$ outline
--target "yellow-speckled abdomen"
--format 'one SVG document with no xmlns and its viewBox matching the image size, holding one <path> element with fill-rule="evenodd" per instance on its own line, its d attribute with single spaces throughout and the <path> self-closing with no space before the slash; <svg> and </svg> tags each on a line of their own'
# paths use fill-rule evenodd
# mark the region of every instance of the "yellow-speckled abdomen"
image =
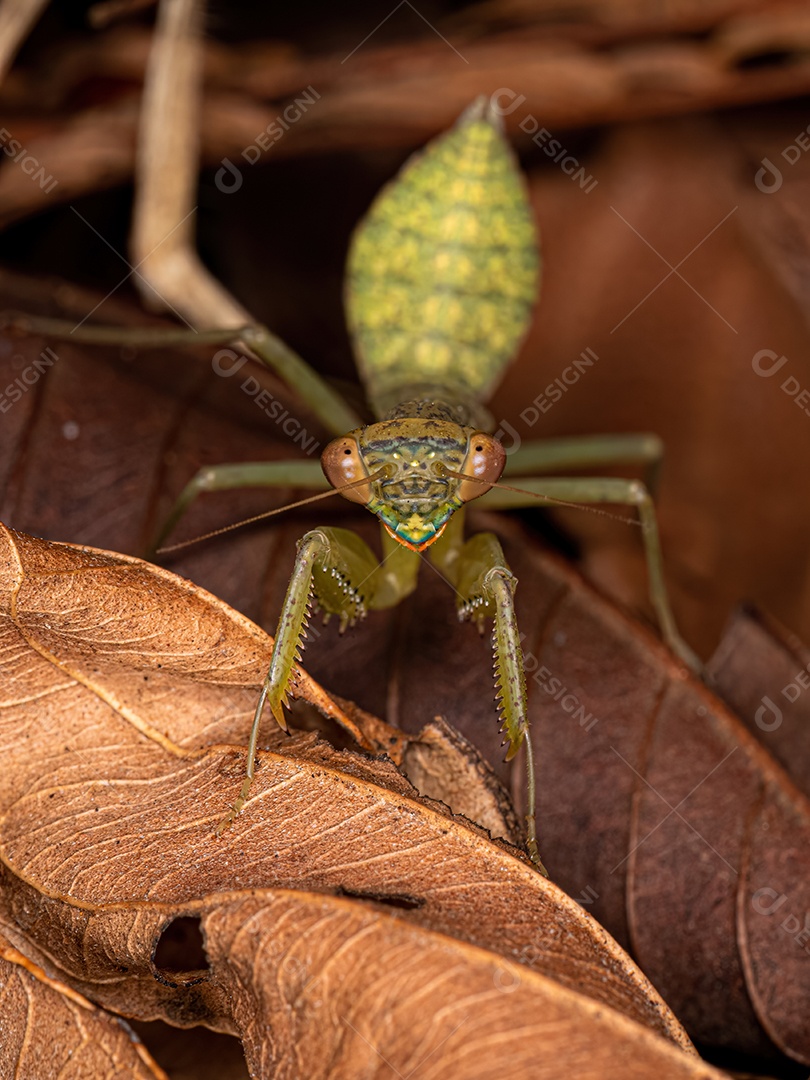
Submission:
<svg viewBox="0 0 810 1080">
<path fill-rule="evenodd" d="M 527 328 L 538 289 L 537 241 L 531 210 L 520 172 L 497 118 L 490 114 L 482 101 L 469 109 L 451 131 L 437 138 L 405 164 L 399 175 L 381 192 L 354 234 L 348 260 L 346 308 L 357 358 L 371 401 L 379 413 L 390 406 L 400 388 L 421 383 L 445 387 L 463 396 L 484 400 L 514 355 Z"/>
</svg>

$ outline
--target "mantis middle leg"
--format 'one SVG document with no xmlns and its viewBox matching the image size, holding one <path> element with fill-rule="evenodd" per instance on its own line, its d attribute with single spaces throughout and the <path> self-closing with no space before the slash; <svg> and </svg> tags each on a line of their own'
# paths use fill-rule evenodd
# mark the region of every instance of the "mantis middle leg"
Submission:
<svg viewBox="0 0 810 1080">
<path fill-rule="evenodd" d="M 702 667 L 700 660 L 678 632 L 665 586 L 661 546 L 653 500 L 645 484 L 638 480 L 599 477 L 549 478 L 524 477 L 516 478 L 510 477 L 510 483 L 523 489 L 525 493 L 494 488 L 481 498 L 480 504 L 487 507 L 505 509 L 538 505 L 534 496 L 548 496 L 552 499 L 585 504 L 619 504 L 635 507 L 638 513 L 649 576 L 649 595 L 664 639 L 676 655 L 694 671 L 699 672 Z"/>
<path fill-rule="evenodd" d="M 651 495 L 655 495 L 664 452 L 664 444 L 660 437 L 651 433 L 612 434 L 528 441 L 509 453 L 506 473 L 509 477 L 548 474 L 575 469 L 608 467 L 613 465 L 640 466 L 643 470 L 643 480 Z"/>
<path fill-rule="evenodd" d="M 170 512 L 161 526 L 146 555 L 147 559 L 153 559 L 175 527 L 199 496 L 204 493 L 240 489 L 248 487 L 274 487 L 301 488 L 318 491 L 325 491 L 329 488 L 318 460 L 294 460 L 213 465 L 201 468 L 186 485 L 174 503 Z"/>
</svg>

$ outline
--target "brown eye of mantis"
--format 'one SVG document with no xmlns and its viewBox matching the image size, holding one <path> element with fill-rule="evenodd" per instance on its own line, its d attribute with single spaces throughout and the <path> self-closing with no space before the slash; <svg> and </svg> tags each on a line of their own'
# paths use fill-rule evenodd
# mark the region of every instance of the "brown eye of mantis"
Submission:
<svg viewBox="0 0 810 1080">
<path fill-rule="evenodd" d="M 465 459 L 460 472 L 466 475 L 476 477 L 478 482 L 470 480 L 461 482 L 457 493 L 462 502 L 468 502 L 486 493 L 500 477 L 506 464 L 506 453 L 498 440 L 488 434 L 476 432 L 470 438 Z"/>
<path fill-rule="evenodd" d="M 327 445 L 321 456 L 321 466 L 328 481 L 335 489 L 341 489 L 346 485 L 362 479 L 368 476 L 368 472 L 363 461 L 355 437 L 348 435 L 334 440 Z M 365 505 L 369 502 L 371 495 L 370 485 L 361 484 L 357 487 L 341 490 L 340 494 L 346 499 Z"/>
</svg>

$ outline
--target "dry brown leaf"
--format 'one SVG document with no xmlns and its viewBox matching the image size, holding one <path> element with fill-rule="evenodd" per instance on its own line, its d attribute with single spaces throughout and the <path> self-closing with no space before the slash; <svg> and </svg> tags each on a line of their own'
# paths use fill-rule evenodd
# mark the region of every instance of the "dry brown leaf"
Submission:
<svg viewBox="0 0 810 1080">
<path fill-rule="evenodd" d="M 597 150 L 582 159 L 598 185 L 586 194 L 553 166 L 533 174 L 535 198 L 547 259 L 539 311 L 525 348 L 495 397 L 496 416 L 512 422 L 522 439 L 608 432 L 655 431 L 666 446 L 657 499 L 669 586 L 683 634 L 703 656 L 711 655 L 731 610 L 743 599 L 756 602 L 804 637 L 810 635 L 810 517 L 807 500 L 794 496 L 805 487 L 805 463 L 810 452 L 810 419 L 780 387 L 783 378 L 760 378 L 752 362 L 762 348 L 789 357 L 788 368 L 802 387 L 810 384 L 803 360 L 809 346 L 806 316 L 749 240 L 767 215 L 785 204 L 781 192 L 771 196 L 757 190 L 753 181 L 760 163 L 740 150 L 737 126 L 711 117 L 621 128 L 605 134 Z M 646 607 L 647 578 L 639 548 L 623 530 L 592 515 L 568 511 L 557 516 L 582 548 L 586 575 L 637 610 Z M 599 358 L 541 417 L 531 404 L 589 347 Z M 802 129 L 787 112 L 773 141 Z M 801 248 L 802 236 L 794 229 L 793 242 Z M 669 270 L 688 255 L 677 273 Z"/>
<path fill-rule="evenodd" d="M 483 826 L 495 837 L 503 837 L 517 844 L 522 844 L 522 829 L 506 790 L 472 744 L 447 724 L 442 717 L 437 717 L 412 738 L 405 737 L 401 754 L 388 753 L 422 795 L 441 800 L 471 820 Z"/>
<path fill-rule="evenodd" d="M 509 956 L 565 988 L 620 1011 L 683 1047 L 688 1045 L 678 1023 L 640 972 L 581 908 L 514 854 L 440 806 L 420 798 L 391 766 L 313 742 L 313 736 L 270 739 L 283 747 L 262 754 L 250 800 L 232 828 L 217 838 L 213 831 L 239 784 L 244 754 L 221 743 L 244 742 L 255 694 L 268 658 L 268 640 L 252 624 L 191 584 L 132 558 L 41 541 L 5 530 L 2 566 L 4 685 L 4 815 L 0 835 L 5 930 L 18 947 L 103 1005 L 142 1019 L 162 1017 L 181 1025 L 201 1023 L 247 1035 L 251 1024 L 233 1011 L 233 995 L 198 969 L 173 978 L 155 965 L 159 939 L 172 918 L 216 910 L 224 902 L 242 904 L 268 886 L 321 890 L 402 908 L 413 933 L 446 934 L 492 954 L 490 966 Z M 209 958 L 220 955 L 203 922 Z M 309 697 L 310 680 L 300 676 L 296 693 Z"/>
<path fill-rule="evenodd" d="M 88 1076 L 98 1080 L 169 1080 L 123 1022 L 110 1017 L 67 985 L 47 976 L 43 970 L 20 953 L 0 932 L 0 1076 L 23 1080 L 38 1080 L 57 1075 L 63 1080 L 85 1080 Z"/>
<path fill-rule="evenodd" d="M 519 580 L 517 613 L 526 636 L 530 710 L 539 782 L 538 816 L 542 853 L 555 879 L 597 917 L 637 959 L 697 1040 L 762 1055 L 779 1049 L 805 1062 L 809 1058 L 805 1004 L 810 998 L 806 912 L 810 909 L 810 806 L 777 763 L 763 751 L 744 726 L 705 687 L 688 678 L 654 639 L 608 604 L 565 567 L 535 549 L 524 532 L 488 518 L 479 524 L 496 528 Z M 493 761 L 502 753 L 491 717 L 485 670 L 473 672 L 480 643 L 454 635 L 451 605 L 440 583 L 429 574 L 397 620 L 395 636 L 361 631 L 356 671 L 349 671 L 353 653 L 317 642 L 309 658 L 327 684 L 354 677 L 359 686 L 361 661 L 369 663 L 363 687 L 377 701 L 384 700 L 386 679 L 398 687 L 394 716 L 405 722 L 435 707 L 455 719 Z"/>
<path fill-rule="evenodd" d="M 684 676 L 665 651 L 566 569 L 531 550 L 520 533 L 500 527 L 508 556 L 519 577 L 525 607 L 538 613 L 529 631 L 530 706 L 540 779 L 538 809 L 542 850 L 555 877 L 571 895 L 581 899 L 630 951 L 683 1019 L 692 1036 L 706 1044 L 734 1046 L 749 1053 L 767 1054 L 770 1038 L 784 1052 L 806 1062 L 810 1057 L 805 1009 L 810 990 L 805 914 L 810 908 L 810 805 L 775 761 L 758 745 L 742 723 L 699 683 Z M 785 896 L 776 910 L 769 902 Z"/>
<path fill-rule="evenodd" d="M 800 790 L 810 796 L 810 654 L 804 644 L 775 620 L 755 610 L 743 608 L 735 612 L 707 669 L 713 687 L 745 722 L 749 729 L 780 763 Z"/>
<path fill-rule="evenodd" d="M 390 1077 L 391 1072 L 428 1078 L 526 1076 L 556 1078 L 562 1073 L 579 1077 L 647 1078 L 651 1075 L 719 1080 L 719 1074 L 615 1013 L 568 991 L 519 964 L 356 903 L 308 893 L 277 893 L 241 899 L 215 910 L 203 918 L 203 931 L 212 948 L 212 962 L 220 968 L 222 984 L 245 1031 L 246 1052 L 258 1075 L 281 1077 Z M 265 1034 L 269 1018 L 273 1023 L 273 1038 L 269 1045 Z"/>
</svg>

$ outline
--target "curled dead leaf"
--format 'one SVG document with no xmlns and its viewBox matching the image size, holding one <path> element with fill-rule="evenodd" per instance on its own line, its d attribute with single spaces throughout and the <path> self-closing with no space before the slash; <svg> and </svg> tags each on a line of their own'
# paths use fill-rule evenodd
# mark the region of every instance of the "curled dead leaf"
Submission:
<svg viewBox="0 0 810 1080">
<path fill-rule="evenodd" d="M 125 1025 L 95 1006 L 67 985 L 47 976 L 43 970 L 20 952 L 0 933 L 0 1000 L 2 1007 L 0 1054 L 0 1075 L 22 1080 L 37 1080 L 56 1075 L 65 1080 L 81 1080 L 92 1077 L 102 1080 L 169 1080 L 143 1046 Z"/>
<path fill-rule="evenodd" d="M 274 749 L 262 752 L 251 799 L 231 829 L 217 837 L 213 830 L 242 779 L 244 742 L 270 642 L 255 626 L 192 584 L 130 557 L 40 541 L 4 529 L 0 574 L 5 698 L 0 714 L 4 754 L 1 839 L 3 924 L 15 946 L 100 1003 L 138 1019 L 164 1018 L 181 1025 L 200 1023 L 246 1036 L 251 1026 L 233 1012 L 232 996 L 201 965 L 181 976 L 162 973 L 155 960 L 162 933 L 174 919 L 250 901 L 262 890 L 291 888 L 331 895 L 306 902 L 322 906 L 342 894 L 345 913 L 375 911 L 371 933 L 417 935 L 416 956 L 438 936 L 455 939 L 438 950 L 472 949 L 488 970 L 506 961 L 527 978 L 551 979 L 561 994 L 587 998 L 586 1010 L 610 1008 L 645 1026 L 684 1050 L 690 1046 L 680 1026 L 643 975 L 590 916 L 510 849 L 442 806 L 420 797 L 390 763 L 331 748 L 310 736 L 270 736 Z M 362 966 L 353 961 L 354 978 L 350 997 L 362 992 Z M 204 925 L 209 964 L 219 948 Z M 399 946 L 384 963 L 392 979 Z M 296 692 L 306 697 L 311 682 L 301 677 Z"/>
<path fill-rule="evenodd" d="M 780 763 L 800 790 L 810 797 L 810 654 L 810 650 L 775 620 L 755 610 L 741 608 L 734 613 L 707 668 L 713 688 L 734 710 L 756 737 Z"/>
<path fill-rule="evenodd" d="M 653 1074 L 692 1080 L 718 1078 L 718 1073 L 623 1017 L 517 963 L 367 906 L 313 894 L 278 892 L 225 903 L 202 919 L 206 939 L 215 943 L 213 955 L 245 1036 L 246 1053 L 257 1074 L 277 1077 L 388 1078 L 392 1072 L 429 1078 L 527 1076 L 556 1079 L 561 1072 L 583 1078 L 647 1078 Z M 272 1022 L 273 1038 L 269 1046 L 264 1033 Z"/>
</svg>

